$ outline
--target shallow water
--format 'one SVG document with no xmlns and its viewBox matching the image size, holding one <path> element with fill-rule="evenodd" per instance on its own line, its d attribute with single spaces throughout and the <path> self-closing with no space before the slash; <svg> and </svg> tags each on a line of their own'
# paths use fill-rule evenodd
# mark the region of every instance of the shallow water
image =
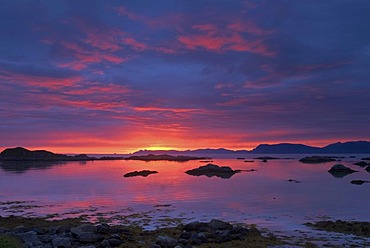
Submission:
<svg viewBox="0 0 370 248">
<path fill-rule="evenodd" d="M 297 159 L 303 157 L 295 155 L 295 159 L 269 160 L 267 164 L 255 159 L 253 163 L 248 163 L 235 159 L 213 159 L 214 164 L 230 166 L 234 169 L 249 170 L 253 168 L 257 171 L 237 173 L 229 179 L 201 176 L 191 176 L 183 173 L 188 170 L 205 164 L 198 161 L 178 162 L 158 161 L 154 162 L 132 161 L 102 161 L 51 163 L 0 163 L 0 215 L 5 216 L 13 215 L 36 216 L 51 214 L 58 214 L 57 218 L 70 217 L 87 214 L 93 221 L 103 217 L 114 223 L 137 222 L 149 227 L 156 227 L 168 224 L 170 216 L 186 222 L 192 219 L 208 220 L 214 217 L 230 221 L 254 224 L 274 230 L 289 232 L 309 229 L 301 224 L 310 221 L 321 220 L 326 218 L 347 220 L 370 221 L 370 213 L 368 209 L 370 202 L 370 183 L 355 186 L 349 182 L 356 179 L 370 180 L 370 174 L 360 167 L 353 164 L 367 155 L 361 155 L 356 158 L 345 158 L 340 162 L 334 162 L 319 164 L 301 164 Z M 359 171 L 341 178 L 334 177 L 327 171 L 336 163 L 341 163 Z M 143 169 L 155 170 L 160 173 L 145 177 L 123 178 L 124 173 Z M 290 179 L 299 180 L 299 183 L 287 181 Z M 276 157 L 288 157 L 280 155 Z"/>
</svg>

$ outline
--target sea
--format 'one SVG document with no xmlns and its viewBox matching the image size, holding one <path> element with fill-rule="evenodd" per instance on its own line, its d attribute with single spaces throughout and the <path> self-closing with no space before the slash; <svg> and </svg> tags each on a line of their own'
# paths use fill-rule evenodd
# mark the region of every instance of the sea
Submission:
<svg viewBox="0 0 370 248">
<path fill-rule="evenodd" d="M 271 232 L 278 236 L 294 236 L 296 242 L 305 242 L 303 238 L 309 237 L 318 244 L 325 244 L 370 246 L 370 238 L 317 231 L 307 227 L 304 223 L 325 220 L 370 221 L 370 182 L 361 185 L 351 184 L 352 180 L 370 181 L 370 173 L 363 168 L 354 164 L 370 154 L 345 154 L 335 155 L 338 161 L 316 164 L 300 163 L 299 159 L 308 155 L 293 154 L 273 155 L 278 158 L 265 162 L 254 157 L 262 156 L 249 154 L 241 158 L 232 157 L 211 159 L 213 164 L 243 170 L 229 178 L 187 175 L 186 171 L 209 163 L 195 160 L 185 162 L 120 160 L 75 162 L 0 162 L 0 216 L 48 217 L 50 219 L 60 219 L 74 217 L 83 217 L 90 221 L 127 225 L 131 224 L 140 225 L 147 230 L 197 221 L 207 221 L 216 218 L 231 222 L 257 226 L 266 232 Z M 340 177 L 334 176 L 327 171 L 334 165 L 340 163 L 359 172 Z M 126 173 L 141 170 L 153 170 L 159 173 L 143 177 L 122 177 Z"/>
</svg>

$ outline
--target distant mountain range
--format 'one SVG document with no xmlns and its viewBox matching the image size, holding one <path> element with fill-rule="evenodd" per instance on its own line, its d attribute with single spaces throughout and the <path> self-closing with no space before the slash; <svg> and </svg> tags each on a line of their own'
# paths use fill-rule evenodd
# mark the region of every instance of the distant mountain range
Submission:
<svg viewBox="0 0 370 248">
<path fill-rule="evenodd" d="M 284 143 L 276 144 L 263 144 L 259 145 L 251 151 L 245 150 L 230 150 L 222 148 L 216 149 L 201 149 L 180 151 L 174 150 L 139 150 L 131 155 L 141 155 L 152 154 L 157 155 L 161 154 L 178 155 L 198 156 L 225 155 L 232 155 L 255 154 L 370 154 L 370 142 L 366 141 L 351 141 L 342 143 L 341 142 L 330 144 L 324 147 L 316 147 L 299 144 Z"/>
</svg>

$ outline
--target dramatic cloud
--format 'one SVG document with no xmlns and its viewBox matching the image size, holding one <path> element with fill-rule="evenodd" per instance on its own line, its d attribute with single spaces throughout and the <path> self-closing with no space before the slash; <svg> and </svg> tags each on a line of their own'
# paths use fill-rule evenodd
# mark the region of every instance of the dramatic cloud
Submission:
<svg viewBox="0 0 370 248">
<path fill-rule="evenodd" d="M 368 124 L 370 120 L 369 96 L 370 36 L 368 30 L 370 2 L 363 0 L 296 1 L 292 0 L 272 1 L 245 0 L 241 1 L 212 0 L 200 1 L 94 1 L 1 1 L 0 26 L 2 33 L 0 44 L 0 148 L 11 146 L 50 149 L 61 152 L 129 152 L 144 148 L 163 148 L 186 149 L 213 147 L 223 147 L 235 149 L 249 149 L 261 143 L 294 142 L 321 145 L 337 141 L 369 139 Z"/>
</svg>

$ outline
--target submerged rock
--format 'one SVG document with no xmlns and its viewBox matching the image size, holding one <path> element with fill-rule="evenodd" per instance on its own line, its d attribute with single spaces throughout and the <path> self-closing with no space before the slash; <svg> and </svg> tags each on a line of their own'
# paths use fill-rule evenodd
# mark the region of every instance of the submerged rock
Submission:
<svg viewBox="0 0 370 248">
<path fill-rule="evenodd" d="M 309 157 L 305 157 L 299 160 L 300 162 L 305 163 L 323 163 L 336 161 L 337 160 L 332 157 L 324 156 L 307 156 Z"/>
<path fill-rule="evenodd" d="M 124 177 L 132 177 L 139 176 L 146 177 L 151 174 L 155 174 L 159 173 L 157 171 L 143 170 L 142 171 L 138 171 L 130 172 L 125 174 Z"/>
<path fill-rule="evenodd" d="M 208 165 L 201 166 L 198 168 L 186 171 L 187 174 L 195 176 L 199 176 L 204 175 L 208 177 L 212 177 L 214 176 L 219 177 L 225 179 L 230 178 L 235 174 L 241 172 L 241 170 L 234 170 L 227 166 L 220 166 L 213 164 L 206 164 Z"/>
<path fill-rule="evenodd" d="M 352 179 L 351 184 L 360 185 L 364 184 L 365 183 L 370 183 L 370 181 L 358 180 L 353 180 Z"/>
<path fill-rule="evenodd" d="M 335 178 L 336 177 L 340 178 L 352 173 L 356 172 L 358 171 L 352 170 L 352 169 L 341 164 L 334 164 L 336 165 L 332 166 L 330 170 L 327 171 L 332 174 Z"/>
<path fill-rule="evenodd" d="M 368 167 L 367 166 L 365 170 L 368 172 L 370 172 L 370 164 Z"/>
</svg>

